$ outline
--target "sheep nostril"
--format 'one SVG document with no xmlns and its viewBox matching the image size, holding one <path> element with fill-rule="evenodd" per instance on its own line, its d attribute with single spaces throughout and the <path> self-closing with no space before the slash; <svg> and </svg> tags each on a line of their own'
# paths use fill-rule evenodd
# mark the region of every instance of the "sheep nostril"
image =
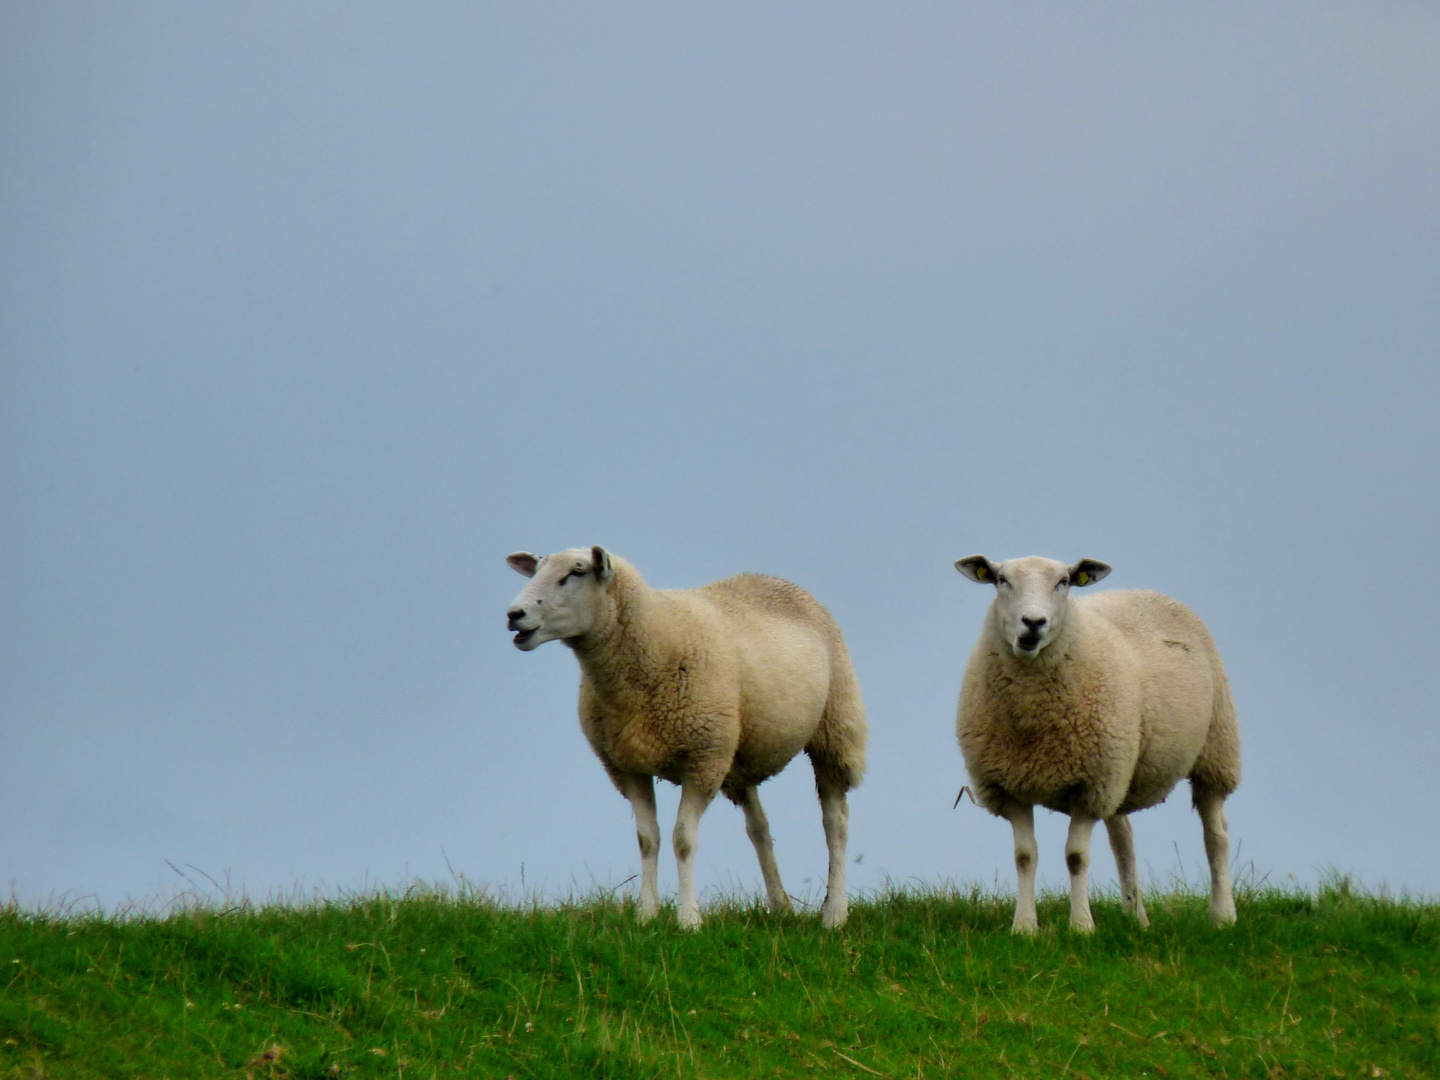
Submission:
<svg viewBox="0 0 1440 1080">
<path fill-rule="evenodd" d="M 518 622 L 525 617 L 526 612 L 521 608 L 512 609 L 507 612 L 508 625 L 511 630 L 518 629 Z"/>
<path fill-rule="evenodd" d="M 1046 617 L 1034 617 L 1022 616 L 1021 620 L 1029 630 L 1036 631 L 1042 628 L 1048 621 Z"/>
</svg>

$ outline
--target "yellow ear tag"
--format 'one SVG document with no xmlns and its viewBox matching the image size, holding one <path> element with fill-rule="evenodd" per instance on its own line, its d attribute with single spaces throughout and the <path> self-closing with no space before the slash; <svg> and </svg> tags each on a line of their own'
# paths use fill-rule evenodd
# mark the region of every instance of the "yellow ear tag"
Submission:
<svg viewBox="0 0 1440 1080">
<path fill-rule="evenodd" d="M 977 567 L 975 570 L 975 575 L 978 581 L 984 581 L 988 570 L 982 567 Z"/>
<path fill-rule="evenodd" d="M 1087 572 L 1082 571 L 1077 574 L 1077 583 L 1082 586 L 1088 584 L 1089 576 Z"/>
</svg>

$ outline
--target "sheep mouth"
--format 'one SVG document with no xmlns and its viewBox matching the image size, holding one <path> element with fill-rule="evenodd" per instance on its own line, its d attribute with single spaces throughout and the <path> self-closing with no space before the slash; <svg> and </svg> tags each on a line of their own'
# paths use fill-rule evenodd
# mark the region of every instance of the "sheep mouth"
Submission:
<svg viewBox="0 0 1440 1080">
<path fill-rule="evenodd" d="M 1041 634 L 1024 634 L 1016 638 L 1016 645 L 1022 652 L 1033 652 L 1038 649 L 1041 639 Z"/>
<path fill-rule="evenodd" d="M 538 628 L 520 631 L 515 634 L 513 639 L 513 644 L 518 647 L 522 647 L 530 641 L 537 632 Z"/>
</svg>

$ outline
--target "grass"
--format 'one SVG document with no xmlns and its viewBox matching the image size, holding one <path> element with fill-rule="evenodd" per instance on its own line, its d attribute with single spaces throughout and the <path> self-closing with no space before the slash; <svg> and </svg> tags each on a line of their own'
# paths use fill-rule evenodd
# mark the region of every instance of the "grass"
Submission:
<svg viewBox="0 0 1440 1080">
<path fill-rule="evenodd" d="M 677 931 L 671 911 L 642 929 L 630 904 L 599 898 L 552 906 L 499 905 L 469 891 L 456 896 L 421 890 L 294 906 L 188 907 L 166 915 L 74 916 L 0 908 L 0 1077 L 675 1077 L 847 1076 L 852 1077 L 1440 1077 L 1440 905 L 1360 895 L 1342 881 L 1315 892 L 1260 891 L 1241 896 L 1238 926 L 1218 933 L 1208 925 L 1204 898 L 1182 892 L 1147 896 L 1153 927 L 1141 932 L 1110 899 L 1095 903 L 1098 933 L 1086 938 L 1066 930 L 1067 901 L 1052 895 L 1040 905 L 1041 933 L 1031 941 L 1008 933 L 1013 901 L 975 891 L 902 890 L 855 903 L 844 931 L 827 935 L 812 917 L 773 917 L 750 903 L 719 904 L 697 934 Z"/>
</svg>

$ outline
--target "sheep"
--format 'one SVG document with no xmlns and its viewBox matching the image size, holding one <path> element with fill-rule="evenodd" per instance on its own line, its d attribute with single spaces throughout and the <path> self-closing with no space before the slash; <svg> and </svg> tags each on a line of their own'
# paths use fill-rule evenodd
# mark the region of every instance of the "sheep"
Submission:
<svg viewBox="0 0 1440 1080">
<path fill-rule="evenodd" d="M 1012 823 L 1019 895 L 1012 930 L 1020 934 L 1036 931 L 1034 803 L 1071 816 L 1065 855 L 1070 876 L 1070 925 L 1081 933 L 1094 931 L 1087 890 L 1090 838 L 1096 820 L 1104 820 L 1118 869 L 1123 905 L 1146 928 L 1149 922 L 1139 890 L 1129 813 L 1162 803 L 1182 777 L 1189 777 L 1194 805 L 1201 818 L 1211 877 L 1210 916 L 1216 926 L 1233 923 L 1236 917 L 1228 866 L 1228 831 L 1223 802 L 1240 784 L 1240 752 L 1237 720 L 1226 675 L 1213 640 L 1199 618 L 1181 603 L 1153 591 L 1111 591 L 1084 598 L 1071 597 L 1072 589 L 1099 582 L 1112 571 L 1108 564 L 1088 558 L 1069 565 L 1036 556 L 996 563 L 979 554 L 956 561 L 957 571 L 974 582 L 993 583 L 997 591 L 963 677 L 956 731 L 978 804 Z"/>
<path fill-rule="evenodd" d="M 659 911 L 657 876 L 660 837 L 652 778 L 658 776 L 682 787 L 673 841 L 679 871 L 679 925 L 692 929 L 702 922 L 693 884 L 698 821 L 717 792 L 722 792 L 744 812 L 747 833 L 757 852 L 771 911 L 790 912 L 756 785 L 780 772 L 802 748 L 812 761 L 829 855 L 828 885 L 821 915 L 824 928 L 839 927 L 846 919 L 845 858 L 848 829 L 847 791 L 858 785 L 864 772 L 867 723 L 858 685 L 841 632 L 825 608 L 799 586 L 771 577 L 747 573 L 690 590 L 652 590 L 632 564 L 596 545 L 541 557 L 524 551 L 507 556 L 509 566 L 532 580 L 506 612 L 515 647 L 527 652 L 557 637 L 572 649 L 580 665 L 579 713 L 582 730 L 616 788 L 632 803 L 642 863 L 639 918 L 646 923 Z"/>
</svg>

